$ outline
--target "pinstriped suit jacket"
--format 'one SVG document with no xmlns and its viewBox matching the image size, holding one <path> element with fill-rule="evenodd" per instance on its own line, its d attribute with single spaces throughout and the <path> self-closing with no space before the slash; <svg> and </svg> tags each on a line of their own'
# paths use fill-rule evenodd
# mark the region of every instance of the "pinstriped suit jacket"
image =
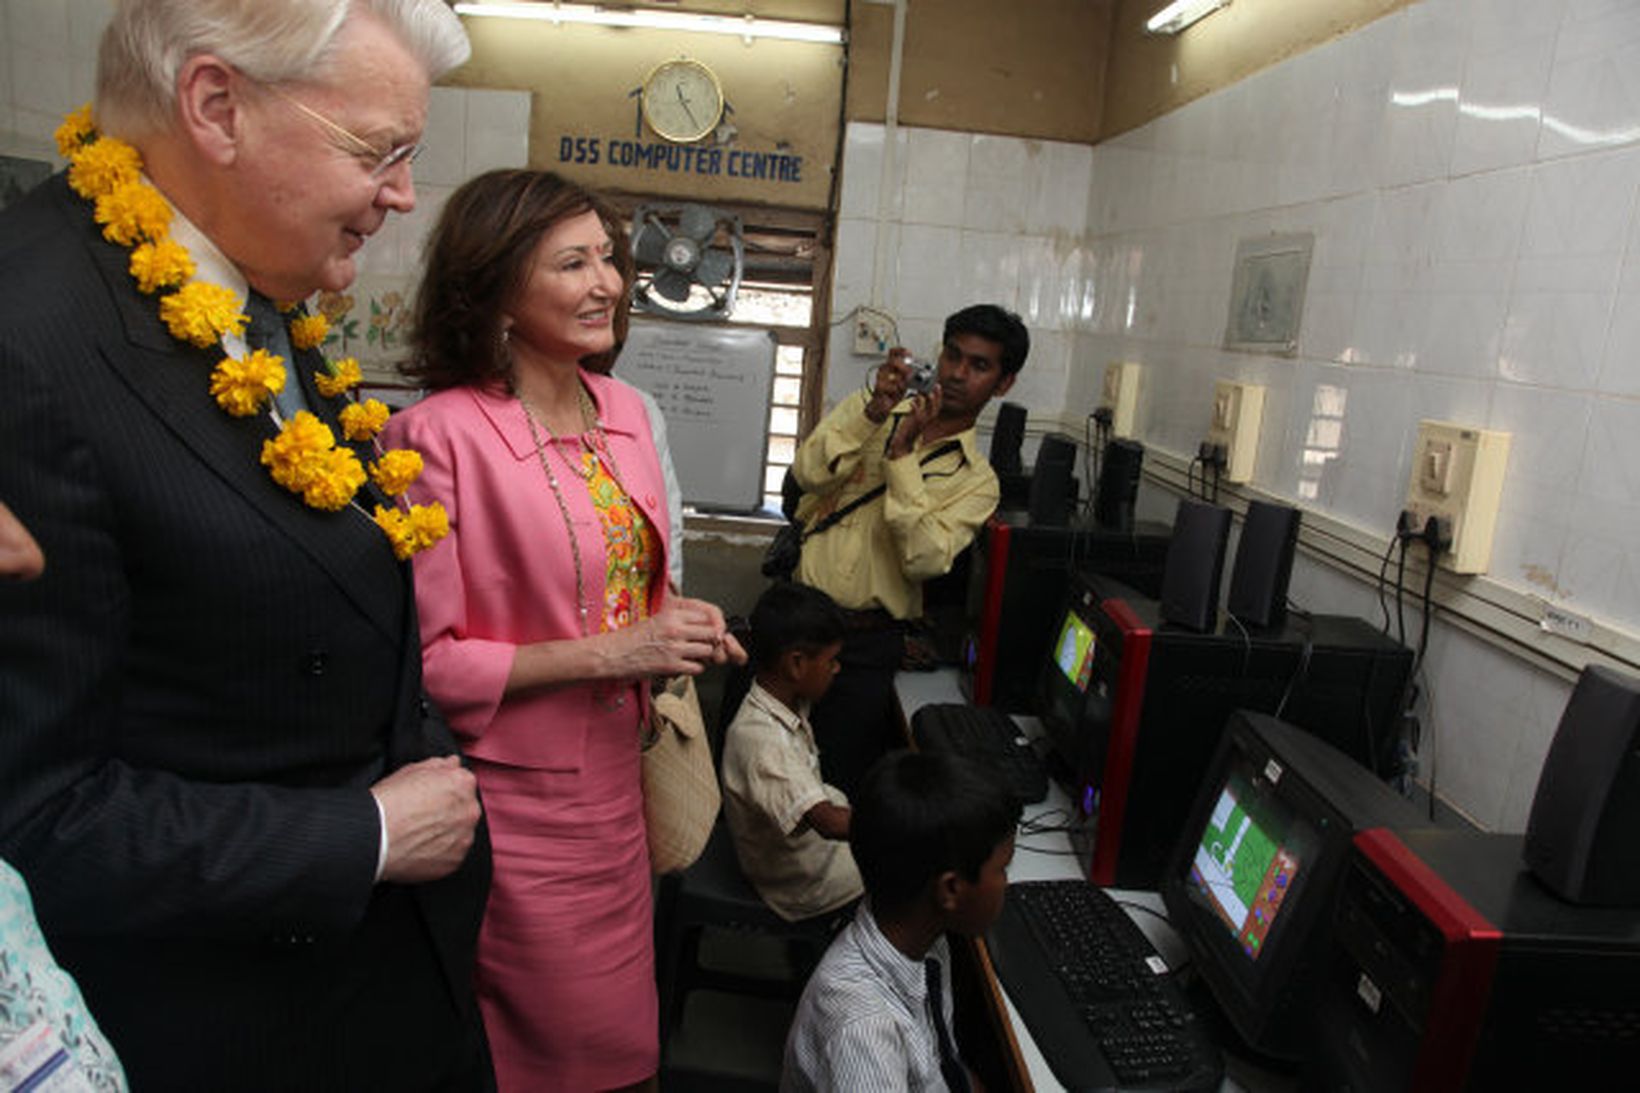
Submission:
<svg viewBox="0 0 1640 1093">
<path fill-rule="evenodd" d="M 425 1080 L 470 1023 L 469 967 L 489 873 L 484 840 L 454 877 L 414 889 L 372 884 L 379 824 L 367 786 L 398 764 L 455 750 L 446 726 L 421 696 L 419 647 L 408 566 L 394 561 L 383 534 L 359 512 L 317 513 L 270 480 L 258 457 L 273 428 L 265 417 L 229 418 L 208 395 L 209 372 L 221 354 L 174 341 L 126 272 L 127 251 L 102 241 L 86 204 L 58 176 L 0 215 L 0 494 L 33 531 L 47 554 L 47 573 L 35 584 L 0 586 L 0 853 L 27 877 L 46 936 L 83 991 L 138 1088 L 409 1088 Z M 293 362 L 311 405 L 332 422 L 338 405 L 312 388 L 319 355 L 310 351 Z"/>
</svg>

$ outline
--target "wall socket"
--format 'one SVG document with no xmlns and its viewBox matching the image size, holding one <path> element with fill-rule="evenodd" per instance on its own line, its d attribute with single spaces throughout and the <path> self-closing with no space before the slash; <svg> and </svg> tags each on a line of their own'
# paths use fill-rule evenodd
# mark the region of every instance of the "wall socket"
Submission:
<svg viewBox="0 0 1640 1093">
<path fill-rule="evenodd" d="M 1112 362 L 1106 367 L 1099 407 L 1110 409 L 1112 417 L 1112 436 L 1122 438 L 1135 438 L 1135 423 L 1141 365 L 1133 362 Z"/>
<path fill-rule="evenodd" d="M 892 341 L 894 324 L 891 318 L 885 314 L 860 308 L 855 311 L 853 318 L 853 354 L 865 356 L 884 356 L 893 345 Z"/>
<path fill-rule="evenodd" d="M 1455 573 L 1486 573 L 1506 469 L 1511 436 L 1506 432 L 1473 428 L 1449 422 L 1421 420 L 1407 489 L 1405 509 L 1412 515 L 1414 530 L 1422 529 L 1430 516 L 1445 517 L 1452 527 L 1450 547 L 1439 557 L 1439 563 Z"/>
<path fill-rule="evenodd" d="M 1209 427 L 1205 440 L 1209 443 L 1223 446 L 1226 453 L 1225 480 L 1234 483 L 1245 483 L 1253 478 L 1265 390 L 1264 386 L 1236 381 L 1221 380 L 1216 383 Z"/>
</svg>

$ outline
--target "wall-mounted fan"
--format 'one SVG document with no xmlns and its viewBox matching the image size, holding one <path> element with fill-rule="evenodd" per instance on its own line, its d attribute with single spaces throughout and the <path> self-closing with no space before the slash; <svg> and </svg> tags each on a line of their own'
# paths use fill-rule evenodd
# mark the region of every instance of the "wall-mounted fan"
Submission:
<svg viewBox="0 0 1640 1093">
<path fill-rule="evenodd" d="M 703 320 L 727 318 L 733 308 L 744 265 L 743 229 L 739 216 L 699 203 L 671 205 L 642 205 L 635 211 L 631 242 L 638 272 L 633 291 L 634 306 L 638 311 L 680 319 Z"/>
</svg>

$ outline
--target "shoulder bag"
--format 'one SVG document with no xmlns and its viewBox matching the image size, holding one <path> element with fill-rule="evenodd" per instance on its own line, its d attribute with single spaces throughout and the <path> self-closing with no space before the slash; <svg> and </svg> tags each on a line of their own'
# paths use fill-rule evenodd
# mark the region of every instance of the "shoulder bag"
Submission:
<svg viewBox="0 0 1640 1093">
<path fill-rule="evenodd" d="M 642 743 L 641 772 L 647 842 L 653 872 L 658 874 L 682 871 L 695 861 L 703 851 L 717 817 L 721 799 L 713 758 L 693 678 L 681 675 L 666 679 L 652 696 L 650 717 Z"/>
</svg>

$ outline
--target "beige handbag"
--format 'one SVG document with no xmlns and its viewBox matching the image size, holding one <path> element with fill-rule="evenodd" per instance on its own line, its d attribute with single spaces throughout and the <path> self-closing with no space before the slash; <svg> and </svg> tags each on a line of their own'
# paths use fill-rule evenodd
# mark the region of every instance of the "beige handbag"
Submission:
<svg viewBox="0 0 1640 1093">
<path fill-rule="evenodd" d="M 710 836 L 721 802 L 715 767 L 695 686 L 691 676 L 677 676 L 666 680 L 653 694 L 649 726 L 642 742 L 642 783 L 648 846 L 652 869 L 656 874 L 683 871 L 699 857 Z"/>
</svg>

